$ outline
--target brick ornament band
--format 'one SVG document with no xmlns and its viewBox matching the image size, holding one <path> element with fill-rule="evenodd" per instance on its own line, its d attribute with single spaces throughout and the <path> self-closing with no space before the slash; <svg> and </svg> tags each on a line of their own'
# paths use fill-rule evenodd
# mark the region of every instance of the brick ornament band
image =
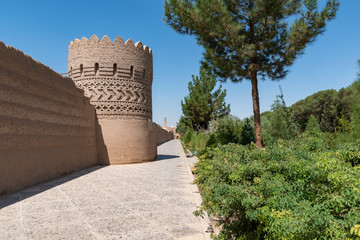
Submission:
<svg viewBox="0 0 360 240">
<path fill-rule="evenodd" d="M 76 86 L 84 90 L 86 96 L 90 98 L 90 101 L 95 107 L 98 118 L 104 118 L 108 119 L 119 118 L 137 118 L 152 119 L 151 85 L 153 80 L 152 61 L 152 50 L 138 42 L 135 45 L 130 38 L 125 44 L 121 37 L 117 37 L 113 42 L 105 35 L 101 41 L 94 35 L 89 40 L 84 37 L 80 40 L 76 39 L 69 44 L 69 51 L 68 74 L 73 80 Z"/>
</svg>

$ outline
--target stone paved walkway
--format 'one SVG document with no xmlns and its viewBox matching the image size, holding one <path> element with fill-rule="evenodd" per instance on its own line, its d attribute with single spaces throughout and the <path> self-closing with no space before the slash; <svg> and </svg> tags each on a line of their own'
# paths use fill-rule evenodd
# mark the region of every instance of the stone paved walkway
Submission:
<svg viewBox="0 0 360 240">
<path fill-rule="evenodd" d="M 139 164 L 108 166 L 104 167 L 98 166 L 83 170 L 58 179 L 31 187 L 11 195 L 0 198 L 0 239 L 144 239 L 208 239 L 209 235 L 205 231 L 208 223 L 200 218 L 196 218 L 193 214 L 201 200 L 195 185 L 190 184 L 192 177 L 189 167 L 178 140 L 174 140 L 158 146 L 158 159 L 154 162 Z"/>
</svg>

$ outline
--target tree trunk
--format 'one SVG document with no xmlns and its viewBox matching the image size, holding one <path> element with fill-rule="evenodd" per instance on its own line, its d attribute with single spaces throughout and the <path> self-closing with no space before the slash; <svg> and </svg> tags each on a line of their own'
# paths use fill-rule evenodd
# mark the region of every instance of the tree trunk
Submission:
<svg viewBox="0 0 360 240">
<path fill-rule="evenodd" d="M 255 138 L 256 144 L 258 148 L 263 148 L 261 132 L 260 110 L 259 104 L 258 85 L 257 73 L 256 72 L 252 72 L 251 75 L 252 92 L 253 108 L 254 118 Z"/>
</svg>

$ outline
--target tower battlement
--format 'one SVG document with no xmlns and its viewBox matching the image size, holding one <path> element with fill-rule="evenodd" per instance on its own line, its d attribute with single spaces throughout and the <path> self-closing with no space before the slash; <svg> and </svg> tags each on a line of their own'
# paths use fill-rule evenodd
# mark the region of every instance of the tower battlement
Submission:
<svg viewBox="0 0 360 240">
<path fill-rule="evenodd" d="M 105 35 L 100 42 L 97 36 L 93 35 L 90 39 L 85 38 L 77 39 L 70 43 L 69 47 L 68 76 L 73 79 L 76 86 L 84 90 L 86 96 L 90 98 L 91 103 L 95 106 L 98 118 L 140 118 L 152 120 L 151 89 L 153 75 L 152 51 L 148 46 L 144 46 L 140 41 L 134 44 L 131 38 L 124 43 L 123 39 L 118 36 L 112 43 L 109 37 Z"/>
<path fill-rule="evenodd" d="M 119 36 L 116 37 L 113 42 L 110 39 L 106 34 L 101 40 L 101 42 L 98 37 L 96 35 L 92 35 L 90 39 L 85 38 L 87 37 L 83 37 L 80 39 L 76 39 L 75 37 L 74 41 L 71 41 L 69 46 L 69 50 L 72 48 L 79 48 L 87 46 L 85 45 L 90 45 L 92 49 L 98 45 L 99 47 L 104 46 L 108 46 L 123 47 L 131 49 L 135 48 L 139 50 L 142 50 L 146 54 L 152 55 L 152 51 L 147 45 L 143 46 L 142 42 L 139 41 L 134 44 L 133 40 L 129 38 L 126 42 Z"/>
<path fill-rule="evenodd" d="M 100 42 L 96 35 L 94 35 L 89 39 L 84 37 L 80 40 L 76 39 L 70 43 L 69 48 L 68 71 L 68 76 L 72 78 L 75 83 L 79 80 L 85 77 L 115 77 L 131 79 L 131 78 L 139 82 L 152 83 L 153 66 L 152 59 L 152 50 L 147 46 L 138 41 L 135 45 L 131 39 L 129 39 L 124 43 L 123 39 L 118 36 L 112 43 L 109 37 L 105 35 Z"/>
</svg>

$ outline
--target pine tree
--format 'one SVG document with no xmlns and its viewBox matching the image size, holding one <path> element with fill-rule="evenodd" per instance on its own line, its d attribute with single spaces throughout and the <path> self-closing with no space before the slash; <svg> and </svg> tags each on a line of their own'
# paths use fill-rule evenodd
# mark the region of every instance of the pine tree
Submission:
<svg viewBox="0 0 360 240">
<path fill-rule="evenodd" d="M 244 79 L 250 80 L 252 85 L 252 95 L 256 144 L 260 149 L 262 145 L 259 98 L 258 91 L 258 75 L 262 78 L 267 77 L 272 80 L 283 79 L 286 75 L 289 67 L 294 61 L 298 55 L 303 54 L 305 47 L 324 31 L 327 21 L 334 18 L 339 4 L 338 0 L 328 0 L 323 10 L 319 11 L 316 0 L 165 0 L 165 21 L 175 30 L 180 33 L 194 35 L 198 43 L 205 48 L 204 57 L 215 74 L 225 81 L 229 79 L 234 82 L 240 82 Z"/>
<path fill-rule="evenodd" d="M 241 144 L 245 145 L 250 144 L 250 143 L 255 141 L 254 133 L 254 129 L 249 118 L 245 118 L 244 120 L 244 124 L 241 133 Z"/>
<path fill-rule="evenodd" d="M 185 136 L 183 135 L 188 131 L 186 130 L 193 129 L 191 120 L 183 116 L 181 116 L 178 123 L 177 124 L 176 128 L 176 132 L 180 134 L 181 136 Z"/>
<path fill-rule="evenodd" d="M 338 94 L 336 90 L 326 90 L 317 92 L 312 95 L 307 97 L 304 99 L 299 101 L 291 106 L 292 115 L 296 122 L 298 124 L 302 131 L 304 131 L 310 115 L 315 116 L 319 123 L 320 127 L 323 131 L 334 131 L 337 123 L 337 117 L 341 113 L 341 109 L 340 100 Z"/>
<path fill-rule="evenodd" d="M 338 116 L 337 107 L 338 103 L 337 99 L 327 98 L 324 102 L 323 106 L 323 110 L 321 116 L 321 118 L 319 123 L 320 127 L 323 132 L 334 132 L 337 124 L 337 114 Z"/>
<path fill-rule="evenodd" d="M 306 126 L 306 130 L 305 132 L 311 135 L 318 133 L 322 132 L 321 131 L 318 121 L 314 115 L 310 115 L 309 119 Z"/>
<path fill-rule="evenodd" d="M 280 95 L 277 95 L 275 100 L 271 107 L 271 112 L 268 112 L 266 117 L 268 121 L 264 125 L 264 132 L 268 134 L 271 138 L 276 139 L 281 139 L 288 140 L 293 138 L 296 136 L 297 128 L 290 111 L 285 102 L 283 92 L 281 86 L 279 86 L 280 90 Z"/>
<path fill-rule="evenodd" d="M 209 122 L 213 119 L 220 118 L 229 114 L 230 112 L 230 105 L 226 105 L 225 100 L 226 90 L 222 90 L 221 84 L 218 89 L 214 90 L 217 82 L 216 77 L 207 71 L 204 67 L 200 67 L 200 71 L 199 76 L 192 76 L 192 80 L 188 84 L 189 94 L 181 103 L 184 116 L 191 121 L 191 124 L 194 130 L 208 130 Z"/>
</svg>

